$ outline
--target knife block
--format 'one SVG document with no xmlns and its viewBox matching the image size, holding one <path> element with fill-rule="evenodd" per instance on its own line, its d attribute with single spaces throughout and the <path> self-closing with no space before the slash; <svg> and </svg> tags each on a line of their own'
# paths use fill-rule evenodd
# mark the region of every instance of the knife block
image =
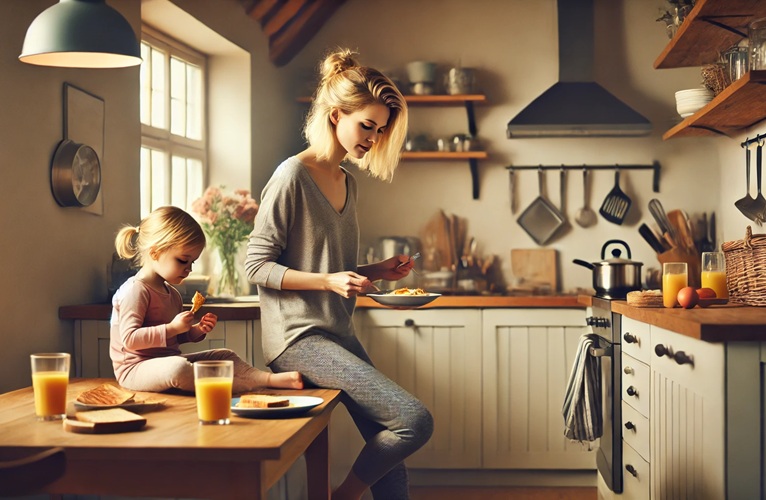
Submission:
<svg viewBox="0 0 766 500">
<path fill-rule="evenodd" d="M 662 264 L 673 262 L 687 262 L 688 286 L 696 288 L 700 288 L 701 284 L 701 258 L 699 254 L 696 250 L 684 249 L 676 247 L 657 255 L 658 261 Z"/>
</svg>

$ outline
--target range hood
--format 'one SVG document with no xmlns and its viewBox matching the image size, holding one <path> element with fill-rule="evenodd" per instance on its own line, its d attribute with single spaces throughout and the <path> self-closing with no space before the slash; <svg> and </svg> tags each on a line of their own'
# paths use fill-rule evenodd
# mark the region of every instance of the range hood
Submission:
<svg viewBox="0 0 766 500">
<path fill-rule="evenodd" d="M 507 124 L 507 138 L 552 137 L 573 137 L 644 136 L 651 132 L 651 123 L 643 116 L 624 103 L 593 80 L 594 46 L 594 15 L 593 0 L 557 0 L 558 7 L 559 81 L 534 100 Z"/>
</svg>

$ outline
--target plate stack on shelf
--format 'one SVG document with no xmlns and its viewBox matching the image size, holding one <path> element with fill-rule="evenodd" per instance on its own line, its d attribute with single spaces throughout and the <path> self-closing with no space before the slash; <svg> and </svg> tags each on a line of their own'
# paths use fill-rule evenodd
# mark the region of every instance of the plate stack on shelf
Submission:
<svg viewBox="0 0 766 500">
<path fill-rule="evenodd" d="M 714 96 L 712 91 L 703 87 L 698 88 L 677 91 L 675 94 L 677 107 L 677 111 L 681 117 L 685 118 L 690 116 L 710 102 Z"/>
</svg>

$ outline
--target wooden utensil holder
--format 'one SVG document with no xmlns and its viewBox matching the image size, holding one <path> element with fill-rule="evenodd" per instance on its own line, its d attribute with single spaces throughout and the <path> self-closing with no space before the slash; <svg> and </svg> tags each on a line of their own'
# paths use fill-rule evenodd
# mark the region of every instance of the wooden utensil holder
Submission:
<svg viewBox="0 0 766 500">
<path fill-rule="evenodd" d="M 658 261 L 662 264 L 673 262 L 687 262 L 688 286 L 696 288 L 700 288 L 701 284 L 701 267 L 700 254 L 695 250 L 675 247 L 657 255 Z"/>
</svg>

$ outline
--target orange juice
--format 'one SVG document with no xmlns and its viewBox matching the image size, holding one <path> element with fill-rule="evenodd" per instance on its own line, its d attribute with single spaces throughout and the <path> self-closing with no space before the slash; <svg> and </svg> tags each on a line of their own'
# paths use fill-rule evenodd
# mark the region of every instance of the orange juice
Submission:
<svg viewBox="0 0 766 500">
<path fill-rule="evenodd" d="M 34 373 L 32 375 L 36 415 L 45 419 L 52 419 L 61 418 L 66 412 L 66 400 L 68 380 L 69 376 L 68 372 L 43 371 Z"/>
<path fill-rule="evenodd" d="M 687 274 L 683 273 L 667 273 L 663 275 L 663 306 L 670 308 L 677 306 L 677 296 L 679 291 L 687 286 Z"/>
<path fill-rule="evenodd" d="M 206 377 L 196 379 L 195 386 L 198 414 L 199 420 L 203 422 L 216 422 L 225 420 L 229 421 L 232 395 L 232 379 L 229 377 Z"/>
<path fill-rule="evenodd" d="M 701 276 L 701 286 L 704 288 L 710 288 L 715 291 L 717 298 L 728 298 L 728 291 L 725 271 L 702 271 Z"/>
</svg>

